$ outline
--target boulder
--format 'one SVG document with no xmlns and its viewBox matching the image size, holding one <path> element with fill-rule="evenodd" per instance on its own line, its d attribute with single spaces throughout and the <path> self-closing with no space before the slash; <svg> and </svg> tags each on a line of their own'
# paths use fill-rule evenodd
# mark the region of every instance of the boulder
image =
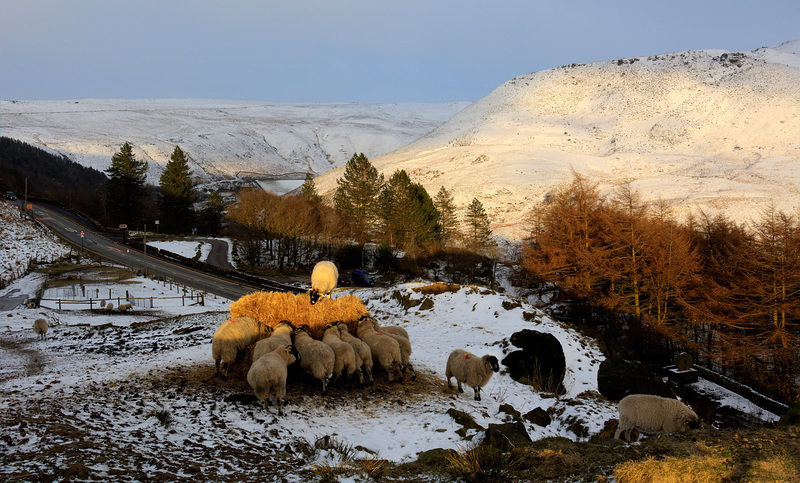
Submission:
<svg viewBox="0 0 800 483">
<path fill-rule="evenodd" d="M 528 421 L 539 426 L 545 427 L 549 425 L 552 421 L 552 420 L 548 413 L 544 409 L 537 407 L 524 415 L 523 417 Z"/>
<path fill-rule="evenodd" d="M 512 422 L 514 423 L 494 424 L 490 424 L 485 434 L 484 444 L 494 447 L 504 452 L 509 452 L 519 446 L 532 443 L 532 441 L 524 426 L 521 422 Z"/>
<path fill-rule="evenodd" d="M 510 342 L 521 350 L 510 352 L 501 362 L 509 368 L 510 376 L 518 382 L 532 386 L 539 391 L 560 394 L 565 392 L 563 381 L 566 369 L 565 355 L 559 341 L 551 334 L 527 329 L 512 334 Z"/>
<path fill-rule="evenodd" d="M 601 363 L 598 373 L 598 391 L 607 399 L 617 401 L 630 394 L 650 394 L 664 397 L 675 398 L 675 394 L 671 386 L 665 382 L 656 374 L 640 363 L 627 361 L 620 359 L 607 359 Z"/>
</svg>

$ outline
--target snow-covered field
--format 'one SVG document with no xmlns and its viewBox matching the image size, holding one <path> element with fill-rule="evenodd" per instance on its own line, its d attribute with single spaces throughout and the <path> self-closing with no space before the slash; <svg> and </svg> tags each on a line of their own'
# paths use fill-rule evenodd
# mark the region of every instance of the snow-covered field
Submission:
<svg viewBox="0 0 800 483">
<path fill-rule="evenodd" d="M 353 448 L 352 456 L 400 462 L 414 460 L 420 452 L 436 448 L 457 448 L 466 444 L 448 409 L 466 412 L 483 428 L 510 418 L 499 406 L 507 403 L 523 414 L 540 407 L 549 413 L 553 422 L 544 427 L 525 422 L 532 440 L 555 435 L 581 441 L 601 431 L 605 422 L 616 417 L 615 404 L 597 395 L 597 371 L 603 356 L 594 341 L 536 311 L 521 299 L 518 306 L 502 307 L 511 297 L 479 287 L 461 287 L 458 291 L 426 296 L 413 290 L 427 282 L 410 283 L 388 288 L 350 288 L 336 294 L 352 293 L 360 297 L 372 314 L 386 325 L 400 325 L 408 329 L 413 347 L 412 361 L 420 378 L 397 385 L 383 384 L 352 390 L 336 386 L 324 397 L 316 387 L 303 382 L 290 383 L 286 415 L 279 419 L 273 409 L 266 411 L 243 380 L 218 381 L 215 377 L 209 341 L 219 324 L 227 318 L 229 301 L 207 296 L 204 306 L 164 302 L 154 309 L 137 308 L 127 313 L 26 307 L 20 300 L 34 297 L 46 277 L 36 272 L 21 277 L 0 291 L 0 298 L 14 292 L 19 303 L 0 307 L 0 438 L 4 443 L 0 474 L 23 479 L 39 479 L 51 475 L 69 475 L 95 480 L 133 480 L 198 478 L 208 480 L 234 480 L 258 474 L 280 476 L 287 481 L 306 481 L 314 464 L 336 464 L 340 454 L 327 450 L 308 452 L 309 445 L 326 436 Z M 483 401 L 473 401 L 471 388 L 463 394 L 447 389 L 443 374 L 448 353 L 456 347 L 501 358 L 513 348 L 506 342 L 514 332 L 527 328 L 552 334 L 561 342 L 567 360 L 566 394 L 556 398 L 515 382 L 502 370 L 482 389 Z M 771 421 L 777 417 L 703 380 L 697 387 L 715 395 L 724 403 Z M 135 277 L 119 288 L 140 293 L 170 294 L 163 283 Z M 393 295 L 397 292 L 412 299 L 431 298 L 434 307 L 423 311 L 421 304 L 406 311 Z M 41 316 L 52 324 L 46 341 L 38 340 L 32 329 L 33 321 Z M 44 236 L 38 253 L 54 258 L 65 250 Z M 160 245 L 172 251 L 198 250 L 194 241 Z M 18 219 L 3 219 L 3 232 L 21 233 Z M 26 251 L 4 250 L 4 260 L 27 255 Z M 472 428 L 464 435 L 480 440 L 482 433 Z M 533 321 L 526 321 L 522 312 L 536 313 Z"/>
</svg>

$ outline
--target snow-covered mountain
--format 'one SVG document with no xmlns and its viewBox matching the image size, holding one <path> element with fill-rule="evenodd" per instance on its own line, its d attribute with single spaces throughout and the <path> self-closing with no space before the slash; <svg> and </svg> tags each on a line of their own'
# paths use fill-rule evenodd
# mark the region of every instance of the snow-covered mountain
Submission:
<svg viewBox="0 0 800 483">
<path fill-rule="evenodd" d="M 426 136 L 403 148 L 370 161 L 387 176 L 402 168 L 433 195 L 443 186 L 454 195 L 456 203 L 463 208 L 476 196 L 492 217 L 494 233 L 517 239 L 525 235 L 525 214 L 555 186 L 571 179 L 573 169 L 599 182 L 607 194 L 627 179 L 648 201 L 660 198 L 676 205 L 678 214 L 696 206 L 712 213 L 723 211 L 741 221 L 755 219 L 771 200 L 781 209 L 796 212 L 800 178 L 800 40 L 749 52 L 730 52 L 719 50 L 688 51 L 560 67 L 513 78 Z M 342 169 L 331 171 L 316 179 L 320 193 L 331 193 Z"/>
<path fill-rule="evenodd" d="M 89 100 L 68 101 L 3 101 L 0 105 L 0 131 L 2 135 L 62 154 L 81 164 L 103 170 L 110 166 L 112 156 L 126 140 L 132 144 L 136 156 L 149 162 L 149 182 L 156 184 L 176 145 L 189 155 L 192 170 L 198 177 L 277 176 L 295 173 L 302 179 L 305 173 L 320 174 L 343 165 L 356 152 L 372 157 L 400 148 L 430 132 L 469 104 L 465 102 L 430 104 L 289 104 L 200 99 L 122 100 Z"/>
</svg>

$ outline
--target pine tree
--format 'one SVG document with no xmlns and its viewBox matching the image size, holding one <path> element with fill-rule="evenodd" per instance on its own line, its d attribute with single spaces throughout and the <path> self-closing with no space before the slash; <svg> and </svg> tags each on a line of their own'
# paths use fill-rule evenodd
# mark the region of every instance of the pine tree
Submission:
<svg viewBox="0 0 800 483">
<path fill-rule="evenodd" d="M 465 232 L 464 234 L 466 247 L 476 252 L 481 253 L 486 252 L 495 245 L 492 235 L 489 218 L 483 207 L 482 203 L 475 197 L 467 208 L 465 216 Z"/>
<path fill-rule="evenodd" d="M 437 235 L 437 225 L 438 213 L 430 197 L 424 187 L 419 184 L 412 182 L 404 170 L 397 170 L 386 184 L 381 194 L 381 214 L 384 224 L 385 233 L 393 243 L 403 247 L 407 251 L 414 252 L 426 246 Z"/>
<path fill-rule="evenodd" d="M 457 240 L 460 234 L 458 228 L 458 221 L 456 213 L 456 208 L 453 196 L 442 186 L 438 192 L 434 200 L 434 205 L 438 211 L 439 217 L 438 221 L 440 232 L 440 236 L 442 243 L 446 246 Z"/>
<path fill-rule="evenodd" d="M 189 168 L 187 159 L 184 152 L 176 146 L 160 179 L 160 189 L 161 193 L 159 204 L 164 221 L 163 228 L 166 232 L 175 233 L 188 233 L 195 224 L 195 212 L 193 205 L 197 198 L 191 178 L 192 172 Z"/>
<path fill-rule="evenodd" d="M 136 160 L 130 144 L 125 142 L 118 153 L 113 155 L 111 167 L 104 171 L 109 175 L 106 182 L 109 216 L 113 224 L 126 224 L 132 226 L 140 226 L 142 221 L 143 201 L 146 195 L 145 184 L 148 163 L 144 161 Z"/>
<path fill-rule="evenodd" d="M 320 205 L 322 202 L 322 196 L 318 192 L 313 178 L 310 173 L 306 173 L 305 181 L 301 188 L 301 196 L 314 205 Z"/>
<path fill-rule="evenodd" d="M 200 212 L 198 218 L 200 231 L 203 235 L 216 236 L 220 231 L 222 223 L 222 215 L 225 209 L 224 199 L 217 189 L 207 195 L 206 205 Z"/>
<path fill-rule="evenodd" d="M 384 178 L 369 161 L 364 154 L 353 155 L 346 165 L 343 177 L 336 182 L 338 186 L 334 198 L 334 206 L 341 213 L 352 233 L 360 243 L 366 242 L 375 234 L 379 218 L 379 196 L 384 186 Z"/>
</svg>

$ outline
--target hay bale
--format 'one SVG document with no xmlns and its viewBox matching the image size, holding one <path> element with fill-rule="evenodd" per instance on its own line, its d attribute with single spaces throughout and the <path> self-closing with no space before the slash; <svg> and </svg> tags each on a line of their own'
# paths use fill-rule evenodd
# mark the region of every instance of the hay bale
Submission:
<svg viewBox="0 0 800 483">
<path fill-rule="evenodd" d="M 261 323 L 273 328 L 282 320 L 288 320 L 296 327 L 304 324 L 309 326 L 311 335 L 316 339 L 321 340 L 325 325 L 342 320 L 354 334 L 358 318 L 368 313 L 366 308 L 356 295 L 348 295 L 332 299 L 322 299 L 315 305 L 310 304 L 309 294 L 305 293 L 296 295 L 283 292 L 256 292 L 244 296 L 231 304 L 229 309 L 232 317 L 249 316 L 254 318 Z"/>
</svg>

